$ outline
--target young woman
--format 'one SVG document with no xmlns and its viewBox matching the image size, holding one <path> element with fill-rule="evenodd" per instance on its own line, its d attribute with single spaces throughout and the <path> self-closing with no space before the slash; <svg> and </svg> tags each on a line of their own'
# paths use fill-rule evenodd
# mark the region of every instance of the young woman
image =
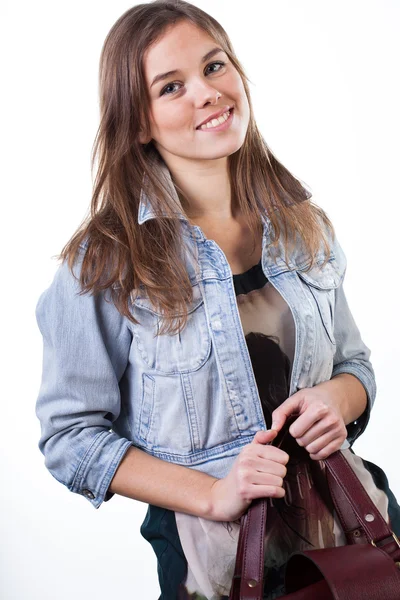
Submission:
<svg viewBox="0 0 400 600">
<path fill-rule="evenodd" d="M 105 39 L 100 65 L 101 121 L 94 150 L 99 162 L 90 215 L 59 254 L 62 261 L 51 284 L 38 299 L 36 316 L 44 341 L 43 375 L 35 412 L 43 428 L 39 444 L 48 471 L 71 491 L 87 498 L 96 509 L 116 493 L 150 504 L 140 532 L 152 545 L 157 556 L 162 600 L 228 598 L 233 573 L 240 519 L 253 499 L 268 496 L 272 505 L 283 508 L 274 528 L 267 532 L 264 598 L 278 598 L 284 593 L 283 568 L 291 551 L 344 544 L 346 539 L 331 505 L 321 515 L 312 510 L 318 477 L 319 489 L 324 481 L 323 459 L 341 449 L 394 531 L 400 534 L 399 508 L 382 470 L 355 455 L 350 447 L 366 428 L 377 391 L 369 354 L 349 309 L 342 286 L 347 262 L 326 213 L 310 201 L 311 193 L 275 158 L 256 127 L 246 77 L 224 29 L 210 16 L 190 3 L 158 1 L 135 6 L 120 17 Z M 269 445 L 291 412 L 299 414 L 292 428 L 293 454 Z M 297 452 L 308 452 L 310 468 L 301 479 L 294 469 Z"/>
</svg>

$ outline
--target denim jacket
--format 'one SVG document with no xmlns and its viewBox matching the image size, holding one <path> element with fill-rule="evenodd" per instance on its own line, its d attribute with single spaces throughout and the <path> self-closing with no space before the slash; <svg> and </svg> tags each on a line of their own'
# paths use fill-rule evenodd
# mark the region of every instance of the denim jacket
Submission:
<svg viewBox="0 0 400 600">
<path fill-rule="evenodd" d="M 51 284 L 39 297 L 36 308 L 36 319 L 43 338 L 43 361 L 42 378 L 35 411 L 41 427 L 39 446 L 50 474 L 72 492 L 83 495 L 96 508 L 113 496 L 108 487 L 126 451 L 132 445 L 161 459 L 199 470 L 218 478 L 226 477 L 241 449 L 252 440 L 257 431 L 266 427 L 260 400 L 237 306 L 231 269 L 223 252 L 213 240 L 206 238 L 200 227 L 189 224 L 182 211 L 178 211 L 182 232 L 184 254 L 193 292 L 188 324 L 180 334 L 155 336 L 161 318 L 142 291 L 129 306 L 139 323 L 135 324 L 119 313 L 107 295 L 78 294 L 80 286 L 65 263 L 59 265 Z M 262 268 L 267 278 L 288 303 L 295 322 L 295 351 L 290 384 L 290 395 L 305 387 L 311 387 L 340 373 L 350 373 L 359 379 L 367 392 L 368 406 L 360 418 L 347 426 L 348 436 L 341 448 L 348 448 L 365 429 L 376 394 L 375 376 L 370 361 L 370 350 L 363 342 L 346 300 L 343 285 L 347 260 L 337 240 L 332 241 L 329 261 L 321 271 L 316 267 L 305 274 L 306 257 L 299 243 L 286 264 L 282 245 L 278 246 L 276 264 L 269 247 L 270 221 L 263 213 Z M 157 216 L 142 189 L 138 218 L 139 224 Z M 177 200 L 168 169 L 163 168 L 161 173 Z M 80 262 L 87 245 L 86 240 L 74 272 L 79 276 Z M 317 263 L 323 261 L 322 248 Z"/>
</svg>

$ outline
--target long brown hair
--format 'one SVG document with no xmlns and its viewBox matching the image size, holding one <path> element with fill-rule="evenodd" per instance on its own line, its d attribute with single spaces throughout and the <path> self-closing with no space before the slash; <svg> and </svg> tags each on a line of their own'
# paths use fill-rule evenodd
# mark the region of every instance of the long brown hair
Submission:
<svg viewBox="0 0 400 600">
<path fill-rule="evenodd" d="M 182 0 L 167 1 L 157 0 L 135 6 L 124 13 L 113 25 L 106 38 L 101 52 L 99 74 L 100 122 L 92 150 L 92 172 L 97 157 L 98 165 L 89 213 L 56 258 L 67 261 L 71 271 L 84 240 L 86 244 L 79 279 L 82 293 L 97 293 L 109 289 L 116 308 L 132 322 L 137 323 L 128 305 L 140 288 L 164 318 L 159 333 L 177 333 L 187 324 L 187 303 L 192 300 L 192 286 L 182 254 L 182 230 L 176 214 L 176 201 L 161 183 L 151 157 L 155 153 L 162 160 L 153 143 L 141 144 L 138 139 L 140 130 L 150 138 L 150 122 L 147 108 L 151 103 L 144 75 L 143 59 L 147 48 L 161 38 L 167 28 L 183 20 L 188 20 L 209 34 L 226 53 L 241 77 L 250 107 L 250 120 L 245 139 L 240 149 L 228 157 L 228 169 L 233 197 L 255 240 L 260 230 L 260 211 L 266 211 L 271 223 L 271 247 L 283 239 L 286 257 L 293 247 L 296 231 L 310 257 L 308 269 L 313 266 L 322 240 L 326 262 L 329 257 L 329 246 L 324 233 L 326 226 L 333 234 L 333 226 L 323 209 L 311 203 L 311 193 L 275 157 L 260 133 L 255 122 L 248 84 L 248 79 L 223 28 L 215 19 L 199 8 Z M 152 208 L 162 207 L 163 215 L 138 224 L 138 211 L 142 188 L 150 199 Z"/>
</svg>

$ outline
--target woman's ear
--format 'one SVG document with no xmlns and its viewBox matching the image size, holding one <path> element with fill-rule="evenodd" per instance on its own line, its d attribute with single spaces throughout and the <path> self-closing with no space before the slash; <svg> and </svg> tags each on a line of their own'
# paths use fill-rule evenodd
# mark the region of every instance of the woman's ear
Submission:
<svg viewBox="0 0 400 600">
<path fill-rule="evenodd" d="M 138 138 L 140 143 L 142 144 L 146 144 L 150 142 L 152 138 L 149 136 L 145 137 L 144 133 L 141 129 L 138 136 Z"/>
</svg>

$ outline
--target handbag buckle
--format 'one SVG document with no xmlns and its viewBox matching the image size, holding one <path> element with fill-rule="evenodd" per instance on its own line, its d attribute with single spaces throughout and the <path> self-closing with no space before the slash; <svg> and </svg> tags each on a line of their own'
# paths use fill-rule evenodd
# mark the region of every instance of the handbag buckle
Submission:
<svg viewBox="0 0 400 600">
<path fill-rule="evenodd" d="M 394 532 L 391 532 L 391 535 L 397 544 L 397 545 L 400 549 L 400 542 L 398 538 Z M 377 547 L 374 541 L 375 540 L 371 540 L 371 544 L 375 547 Z M 386 537 L 385 539 L 387 539 Z"/>
</svg>

